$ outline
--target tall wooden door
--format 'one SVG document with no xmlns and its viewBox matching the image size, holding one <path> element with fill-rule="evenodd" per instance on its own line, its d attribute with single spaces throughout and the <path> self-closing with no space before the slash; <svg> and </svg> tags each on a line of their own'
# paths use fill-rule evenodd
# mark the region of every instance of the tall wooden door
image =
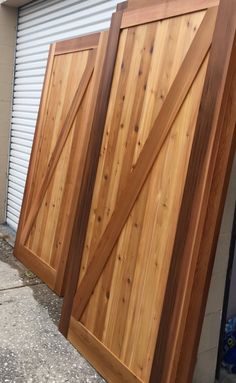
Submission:
<svg viewBox="0 0 236 383">
<path fill-rule="evenodd" d="M 54 290 L 59 294 L 63 294 L 69 245 L 75 214 L 76 202 L 79 196 L 81 183 L 88 144 L 92 127 L 96 99 L 100 83 L 102 68 L 106 51 L 108 31 L 66 41 L 59 42 L 52 45 L 50 50 L 46 75 L 29 169 L 14 254 L 18 258 Z"/>
<path fill-rule="evenodd" d="M 84 243 L 77 243 L 78 265 L 81 259 L 80 274 L 69 324 L 68 338 L 109 382 L 175 382 L 174 376 L 155 375 L 154 365 L 157 345 L 170 269 L 185 187 L 189 183 L 188 167 L 200 131 L 203 149 L 198 147 L 199 169 L 201 169 L 201 155 L 207 153 L 208 137 L 211 127 L 202 97 L 212 86 L 209 77 L 212 72 L 212 61 L 216 59 L 216 45 L 222 47 L 222 41 L 215 43 L 213 53 L 211 48 L 218 10 L 219 0 L 190 0 L 160 1 L 158 5 L 153 1 L 132 0 L 122 18 L 119 45 L 94 190 Z M 218 16 L 218 30 L 226 9 L 224 5 Z M 222 68 L 217 67 L 216 80 L 223 78 Z M 65 303 L 62 320 L 67 321 L 68 307 Z M 161 333 L 163 342 L 169 328 L 165 328 L 166 333 Z M 170 342 L 166 348 L 167 355 L 172 346 Z M 209 124 L 204 128 L 203 119 Z M 229 52 L 223 59 L 227 61 Z M 217 93 L 214 88 L 213 99 Z M 73 280 L 70 287 L 73 292 Z M 181 383 L 190 382 L 184 379 Z"/>
</svg>

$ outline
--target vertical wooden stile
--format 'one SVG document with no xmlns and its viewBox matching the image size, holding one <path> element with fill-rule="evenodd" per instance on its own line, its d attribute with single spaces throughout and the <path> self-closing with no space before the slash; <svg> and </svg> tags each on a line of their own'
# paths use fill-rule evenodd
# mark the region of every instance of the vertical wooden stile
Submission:
<svg viewBox="0 0 236 383">
<path fill-rule="evenodd" d="M 199 250 L 197 262 L 197 266 L 192 287 L 190 302 L 188 310 L 188 316 L 186 320 L 184 338 L 191 330 L 191 336 L 188 338 L 191 343 L 191 347 L 193 354 L 190 361 L 183 360 L 183 356 L 181 354 L 177 374 L 177 379 L 179 383 L 184 379 L 188 379 L 193 373 L 194 363 L 200 337 L 201 327 L 203 322 L 213 266 L 224 206 L 229 179 L 236 148 L 235 112 L 236 104 L 236 75 L 235 71 L 236 61 L 236 40 L 234 37 L 234 43 L 225 87 L 224 102 L 220 113 L 221 115 L 219 125 L 221 127 L 214 143 L 213 151 L 215 154 L 215 158 L 213 158 L 209 172 L 212 176 L 211 187 L 208 198 L 207 209 Z M 197 327 L 191 329 L 192 317 L 196 318 Z"/>
<path fill-rule="evenodd" d="M 92 127 L 90 140 L 89 144 L 81 189 L 81 193 L 76 210 L 76 217 L 73 226 L 73 230 L 70 245 L 68 267 L 68 282 L 63 305 L 59 328 L 63 335 L 67 336 L 71 311 L 74 297 L 77 285 L 78 277 L 84 244 L 92 197 L 96 174 L 100 150 L 108 104 L 112 79 L 119 39 L 120 26 L 123 12 L 126 6 L 126 2 L 123 2 L 112 17 L 106 53 L 102 75 L 95 108 L 95 115 Z"/>
<path fill-rule="evenodd" d="M 234 0 L 165 0 L 130 0 L 124 9 L 114 17 L 111 29 L 105 66 L 110 66 L 108 87 L 100 89 L 102 96 L 98 98 L 93 128 L 86 160 L 81 197 L 78 201 L 77 212 L 70 249 L 69 278 L 62 313 L 60 328 L 72 343 L 108 381 L 113 383 L 132 382 L 187 383 L 191 382 L 205 297 L 197 296 L 196 285 L 200 283 L 199 290 L 206 293 L 230 166 L 235 143 L 235 55 L 233 49 L 236 21 Z M 115 31 L 115 48 L 112 52 L 112 66 L 109 58 L 112 30 Z M 186 355 L 183 339 L 190 334 L 191 348 Z M 209 236 L 206 228 L 210 225 Z"/>
<path fill-rule="evenodd" d="M 201 259 L 204 249 L 200 250 L 201 242 L 205 240 L 202 232 L 207 209 L 212 199 L 219 198 L 225 199 L 225 192 L 213 190 L 210 195 L 211 182 L 215 167 L 216 172 L 220 165 L 220 157 L 216 160 L 217 153 L 224 147 L 224 140 L 216 142 L 214 147 L 214 140 L 219 140 L 221 130 L 224 126 L 222 119 L 226 113 L 232 115 L 232 110 L 227 109 L 227 104 L 231 89 L 231 84 L 235 66 L 230 60 L 234 60 L 235 52 L 233 48 L 236 28 L 236 2 L 222 0 L 220 6 L 216 27 L 213 39 L 207 74 L 201 104 L 186 181 L 173 252 L 161 322 L 160 326 L 155 359 L 153 366 L 152 381 L 156 381 L 157 377 L 166 382 L 188 382 L 189 377 L 176 378 L 177 361 L 183 349 L 183 332 L 185 325 L 187 331 L 191 332 L 200 327 L 200 322 L 192 321 L 185 324 L 189 304 L 196 305 L 196 299 L 190 303 L 190 297 L 195 271 L 197 274 L 195 278 L 199 278 L 198 272 L 197 257 Z M 234 140 L 235 126 L 231 124 L 229 135 L 226 139 L 228 147 L 224 154 L 227 155 L 235 150 Z M 198 341 L 196 337 L 192 346 L 191 363 L 187 363 L 183 369 L 189 369 L 193 374 L 193 367 L 196 357 Z M 222 186 L 227 183 L 227 177 L 224 175 L 229 173 L 232 163 L 229 156 L 224 169 L 221 170 Z M 210 242 L 208 230 L 219 230 L 220 220 L 215 218 L 205 234 Z M 172 345 L 171 349 L 172 359 L 171 359 L 167 336 L 171 341 Z M 200 305 L 198 309 L 203 316 L 204 306 Z M 220 210 L 218 206 L 215 210 L 220 215 L 222 211 L 223 203 Z M 208 258 L 212 248 L 208 245 L 208 253 L 204 256 Z M 214 162 L 210 164 L 208 158 L 213 158 Z M 173 362 L 174 368 L 166 368 Z M 181 330 L 177 332 L 178 322 Z M 195 240 L 196 247 L 191 249 Z M 216 245 L 211 244 L 213 250 Z M 227 27 L 224 23 L 227 18 Z M 183 315 L 180 310 L 186 311 Z M 195 328 L 194 323 L 199 323 Z M 199 218 L 197 212 L 201 212 Z M 198 230 L 199 234 L 193 234 Z M 199 288 L 197 294 L 199 300 Z M 198 340 L 200 335 L 198 329 Z M 231 99 L 236 95 L 232 94 Z M 207 271 L 206 266 L 203 270 Z"/>
<path fill-rule="evenodd" d="M 107 41 L 108 32 L 103 32 L 55 43 L 50 50 L 47 69 L 30 163 L 14 253 L 17 257 L 59 295 L 63 295 L 65 286 L 65 274 L 68 255 L 68 251 L 75 212 L 75 203 L 79 197 L 82 177 L 94 113 L 94 105 L 93 98 L 97 96 L 98 89 Z"/>
</svg>

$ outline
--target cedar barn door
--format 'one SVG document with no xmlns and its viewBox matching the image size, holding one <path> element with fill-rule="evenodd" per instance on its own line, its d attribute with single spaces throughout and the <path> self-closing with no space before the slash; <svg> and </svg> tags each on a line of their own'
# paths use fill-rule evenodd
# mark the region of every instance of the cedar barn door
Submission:
<svg viewBox="0 0 236 383">
<path fill-rule="evenodd" d="M 108 32 L 103 32 L 56 43 L 51 46 L 43 91 L 30 163 L 14 254 L 19 259 L 36 274 L 56 292 L 61 295 L 64 289 L 66 267 L 71 234 L 74 220 L 76 201 L 79 195 L 85 160 L 92 124 L 95 106 L 95 101 L 100 83 L 101 70 L 106 50 Z"/>
<path fill-rule="evenodd" d="M 78 243 L 77 254 L 81 259 L 80 272 L 69 325 L 68 339 L 93 365 L 109 382 L 150 382 L 153 362 L 177 226 L 190 157 L 215 27 L 219 0 L 181 0 L 160 2 L 136 1 L 131 1 L 121 20 L 120 37 L 103 138 L 84 245 Z"/>
</svg>

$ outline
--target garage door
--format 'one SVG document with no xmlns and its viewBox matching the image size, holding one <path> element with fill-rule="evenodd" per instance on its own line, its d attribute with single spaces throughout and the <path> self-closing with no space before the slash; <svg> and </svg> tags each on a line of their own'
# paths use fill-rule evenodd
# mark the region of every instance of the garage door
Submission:
<svg viewBox="0 0 236 383">
<path fill-rule="evenodd" d="M 13 229 L 17 229 L 26 178 L 34 133 L 45 71 L 49 46 L 52 42 L 98 31 L 107 29 L 109 26 L 111 15 L 120 0 L 37 0 L 19 9 L 16 56 L 14 91 L 11 134 L 9 166 L 8 196 L 7 207 L 7 222 Z"/>
</svg>

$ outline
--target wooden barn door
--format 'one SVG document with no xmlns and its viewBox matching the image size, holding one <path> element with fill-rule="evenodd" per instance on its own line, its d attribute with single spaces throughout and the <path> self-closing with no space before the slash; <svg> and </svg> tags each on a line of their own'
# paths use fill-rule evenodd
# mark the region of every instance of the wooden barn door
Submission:
<svg viewBox="0 0 236 383">
<path fill-rule="evenodd" d="M 185 0 L 149 2 L 134 0 L 123 14 L 118 50 L 102 144 L 89 216 L 84 243 L 77 243 L 77 264 L 81 266 L 71 314 L 68 303 L 74 290 L 74 280 L 70 281 L 62 315 L 61 327 L 65 334 L 70 316 L 68 338 L 109 382 L 176 382 L 173 376 L 156 375 L 153 363 L 157 354 L 156 349 L 164 302 L 184 191 L 186 183 L 190 158 L 202 118 L 206 111 L 201 103 L 202 93 L 206 93 L 209 86 L 206 76 L 209 61 L 215 59 L 216 50 L 211 52 L 219 1 L 215 0 Z M 79 227 L 78 238 L 84 229 Z M 218 23 L 222 22 L 223 8 Z"/>
<path fill-rule="evenodd" d="M 100 83 L 101 71 L 106 51 L 108 32 L 104 32 L 57 43 L 50 48 L 49 57 L 45 81 L 28 175 L 14 254 L 18 258 L 54 290 L 59 294 L 63 294 L 65 278 L 65 273 L 71 234 L 75 215 L 76 202 L 79 195 L 87 149 L 91 131 L 97 95 Z"/>
</svg>

